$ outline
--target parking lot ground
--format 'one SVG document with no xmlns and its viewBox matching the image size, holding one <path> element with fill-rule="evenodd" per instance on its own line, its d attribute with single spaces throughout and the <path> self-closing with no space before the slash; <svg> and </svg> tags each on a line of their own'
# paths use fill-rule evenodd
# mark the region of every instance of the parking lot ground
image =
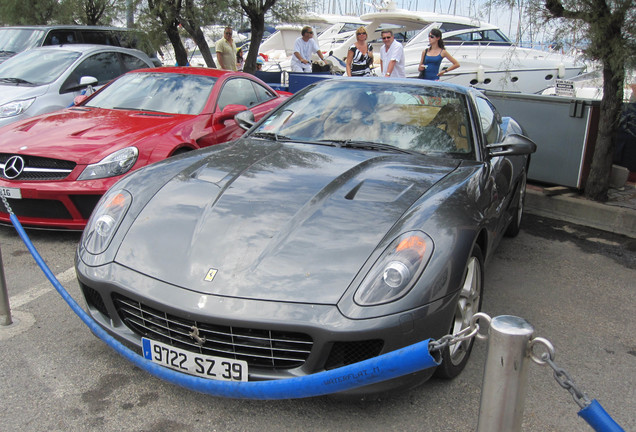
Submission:
<svg viewBox="0 0 636 432">
<path fill-rule="evenodd" d="M 478 340 L 466 370 L 453 381 L 432 380 L 418 388 L 370 401 L 341 401 L 328 397 L 275 401 L 255 401 L 218 398 L 186 390 L 153 377 L 135 367 L 92 334 L 45 279 L 12 228 L 0 227 L 0 241 L 15 325 L 0 328 L 0 431 L 245 431 L 443 431 L 476 430 L 486 344 Z M 542 217 L 527 216 L 518 237 L 503 240 L 487 269 L 483 311 L 493 316 L 508 314 L 523 317 L 535 327 L 535 335 L 549 339 L 556 346 L 556 361 L 591 398 L 596 398 L 625 430 L 636 430 L 636 322 L 633 318 L 636 271 L 636 248 L 633 239 Z M 557 384 L 548 367 L 530 364 L 522 430 L 527 431 L 587 431 L 592 429 L 577 416 L 578 408 L 569 393 Z M 81 303 L 82 299 L 72 271 L 74 249 L 80 235 L 76 233 L 29 232 L 37 249 L 71 295 Z"/>
</svg>

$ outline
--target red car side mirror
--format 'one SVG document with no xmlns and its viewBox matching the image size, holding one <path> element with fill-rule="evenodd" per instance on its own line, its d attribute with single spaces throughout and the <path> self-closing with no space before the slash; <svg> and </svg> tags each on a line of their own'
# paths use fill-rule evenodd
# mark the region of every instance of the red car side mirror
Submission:
<svg viewBox="0 0 636 432">
<path fill-rule="evenodd" d="M 216 115 L 216 118 L 219 123 L 224 122 L 227 120 L 233 119 L 236 114 L 243 111 L 247 110 L 247 106 L 236 104 L 230 104 L 226 105 L 220 113 Z"/>
<path fill-rule="evenodd" d="M 88 96 L 86 95 L 79 95 L 74 98 L 74 105 L 78 105 L 82 102 L 88 98 Z"/>
</svg>

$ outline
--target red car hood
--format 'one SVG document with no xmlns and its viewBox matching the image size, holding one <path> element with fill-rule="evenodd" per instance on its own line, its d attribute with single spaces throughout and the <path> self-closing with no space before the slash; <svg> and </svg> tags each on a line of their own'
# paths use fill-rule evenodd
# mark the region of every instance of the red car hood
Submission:
<svg viewBox="0 0 636 432">
<path fill-rule="evenodd" d="M 79 164 L 93 163 L 116 150 L 133 144 L 140 139 L 149 136 L 158 135 L 193 116 L 135 111 L 74 107 L 64 110 L 39 116 L 10 125 L 0 129 L 0 144 L 3 153 L 17 153 L 72 160 Z"/>
</svg>

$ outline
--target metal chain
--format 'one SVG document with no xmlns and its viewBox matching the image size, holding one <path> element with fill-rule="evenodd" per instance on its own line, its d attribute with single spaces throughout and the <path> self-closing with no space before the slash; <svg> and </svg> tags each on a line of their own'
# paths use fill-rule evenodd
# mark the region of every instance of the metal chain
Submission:
<svg viewBox="0 0 636 432">
<path fill-rule="evenodd" d="M 530 341 L 530 356 L 533 361 L 540 365 L 549 365 L 554 371 L 553 375 L 558 384 L 563 388 L 569 391 L 577 405 L 582 409 L 590 405 L 591 401 L 587 395 L 580 389 L 576 385 L 568 373 L 554 362 L 555 352 L 553 345 L 547 339 L 541 338 L 535 338 Z M 543 346 L 547 351 L 539 356 L 534 352 L 534 346 Z"/>
<path fill-rule="evenodd" d="M 13 212 L 11 206 L 10 206 L 6 197 L 4 194 L 0 194 L 0 197 L 6 209 L 9 214 L 13 214 Z"/>
<path fill-rule="evenodd" d="M 484 313 L 479 312 L 473 316 L 470 322 L 470 325 L 453 335 L 446 335 L 437 340 L 431 341 L 429 344 L 429 351 L 440 351 L 449 346 L 475 337 L 479 339 L 487 339 L 487 335 L 479 333 L 480 327 L 477 321 L 480 319 L 484 319 L 489 325 L 491 320 L 490 316 Z"/>
</svg>

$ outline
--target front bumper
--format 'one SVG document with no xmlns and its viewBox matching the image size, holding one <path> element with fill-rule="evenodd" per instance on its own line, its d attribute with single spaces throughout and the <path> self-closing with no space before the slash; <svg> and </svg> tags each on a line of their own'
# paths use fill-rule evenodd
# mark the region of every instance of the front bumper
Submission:
<svg viewBox="0 0 636 432">
<path fill-rule="evenodd" d="M 144 311 L 152 311 L 153 315 L 162 314 L 173 322 L 193 323 L 200 328 L 229 328 L 237 340 L 246 335 L 261 335 L 265 332 L 270 335 L 270 341 L 288 338 L 305 338 L 310 341 L 308 353 L 297 363 L 275 363 L 269 365 L 259 361 L 251 361 L 244 356 L 245 352 L 225 355 L 249 361 L 249 381 L 281 379 L 310 374 L 356 362 L 398 349 L 429 338 L 438 338 L 448 333 L 456 302 L 454 295 L 402 313 L 369 319 L 353 320 L 343 316 L 335 305 L 310 304 L 264 301 L 223 297 L 195 292 L 158 281 L 114 263 L 98 267 L 88 267 L 78 259 L 76 265 L 79 282 L 85 297 L 89 314 L 112 336 L 141 354 L 141 339 L 148 328 L 157 326 L 155 320 L 151 326 L 139 326 L 131 322 L 130 315 L 122 309 L 121 298 L 143 307 Z M 432 373 L 432 369 L 417 374 L 360 388 L 347 393 L 352 395 L 377 393 L 412 386 L 429 378 Z M 175 345 L 182 343 L 173 339 Z"/>
<path fill-rule="evenodd" d="M 0 187 L 19 189 L 22 199 L 8 199 L 8 203 L 22 225 L 33 227 L 83 230 L 96 204 L 105 192 L 119 177 L 88 181 L 52 181 L 32 182 L 0 180 Z M 0 205 L 0 222 L 10 223 L 10 216 L 4 205 Z"/>
</svg>

